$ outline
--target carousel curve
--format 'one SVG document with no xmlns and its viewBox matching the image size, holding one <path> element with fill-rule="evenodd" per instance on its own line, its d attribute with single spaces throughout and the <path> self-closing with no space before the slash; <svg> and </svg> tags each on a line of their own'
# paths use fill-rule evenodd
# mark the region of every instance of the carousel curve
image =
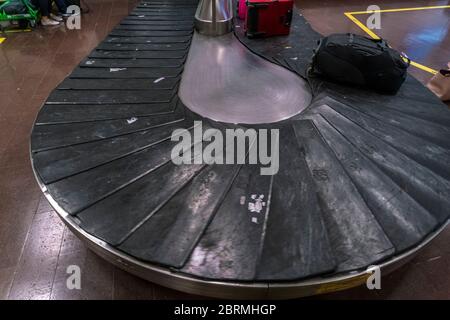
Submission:
<svg viewBox="0 0 450 320">
<path fill-rule="evenodd" d="M 128 271 L 160 284 L 187 292 L 227 298 L 296 297 L 347 288 L 365 282 L 365 268 L 376 263 L 387 270 L 403 263 L 442 230 L 450 216 L 450 111 L 415 79 L 409 77 L 397 96 L 387 96 L 308 78 L 314 97 L 307 109 L 288 120 L 252 126 L 215 122 L 188 110 L 178 97 L 179 84 L 192 39 L 196 1 L 151 1 L 143 0 L 51 94 L 39 113 L 31 137 L 31 158 L 36 177 L 44 193 L 66 224 L 97 253 Z M 176 143 L 169 138 L 175 129 L 196 130 L 196 120 L 202 120 L 203 129 L 252 128 L 274 128 L 280 131 L 280 160 L 278 173 L 273 176 L 262 176 L 258 166 L 245 164 L 232 165 L 174 164 L 171 160 L 171 151 Z M 235 33 L 239 40 L 256 54 L 306 78 L 306 66 L 318 36 L 301 16 L 295 14 L 291 36 L 266 41 L 246 39 L 238 27 Z M 263 204 L 256 212 L 248 209 L 257 197 Z"/>
</svg>

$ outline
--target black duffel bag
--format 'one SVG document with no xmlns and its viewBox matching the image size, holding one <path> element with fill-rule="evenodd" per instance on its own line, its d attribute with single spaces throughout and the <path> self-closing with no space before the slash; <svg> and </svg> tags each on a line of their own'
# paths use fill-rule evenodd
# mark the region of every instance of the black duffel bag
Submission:
<svg viewBox="0 0 450 320">
<path fill-rule="evenodd" d="M 310 71 L 313 74 L 317 74 L 327 79 L 337 82 L 367 87 L 376 91 L 393 94 L 397 92 L 406 78 L 408 68 L 410 61 L 395 50 L 389 47 L 386 41 L 382 39 L 373 39 L 349 33 L 347 34 L 334 34 L 320 40 L 317 48 L 314 54 Z"/>
</svg>

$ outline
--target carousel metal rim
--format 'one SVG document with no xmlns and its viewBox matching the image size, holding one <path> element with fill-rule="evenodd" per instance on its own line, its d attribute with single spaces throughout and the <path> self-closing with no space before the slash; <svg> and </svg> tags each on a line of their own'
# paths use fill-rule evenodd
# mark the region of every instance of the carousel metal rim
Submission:
<svg viewBox="0 0 450 320">
<path fill-rule="evenodd" d="M 141 261 L 116 249 L 103 241 L 83 230 L 76 222 L 53 198 L 35 170 L 30 145 L 30 157 L 33 171 L 36 180 L 41 190 L 60 218 L 71 231 L 95 253 L 109 262 L 125 271 L 151 282 L 173 289 L 187 293 L 217 298 L 232 299 L 291 299 L 339 291 L 358 286 L 364 283 L 367 277 L 366 270 L 358 271 L 326 277 L 316 277 L 298 281 L 280 282 L 245 282 L 217 281 L 202 279 L 184 274 L 174 272 L 166 268 Z M 399 268 L 412 259 L 419 251 L 425 247 L 450 223 L 449 219 L 415 247 L 378 265 L 383 276 Z"/>
<path fill-rule="evenodd" d="M 216 27 L 211 26 L 211 23 L 208 21 L 195 18 L 195 27 L 198 31 L 200 33 L 205 35 L 214 36 L 218 36 L 223 35 L 231 31 L 233 25 L 232 20 L 221 20 L 217 21 L 216 26 Z"/>
</svg>

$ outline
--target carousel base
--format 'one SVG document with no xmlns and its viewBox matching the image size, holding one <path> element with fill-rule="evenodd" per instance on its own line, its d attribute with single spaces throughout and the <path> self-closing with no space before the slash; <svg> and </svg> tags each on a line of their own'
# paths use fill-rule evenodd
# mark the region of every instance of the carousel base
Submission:
<svg viewBox="0 0 450 320">
<path fill-rule="evenodd" d="M 154 264 L 150 264 L 130 256 L 85 232 L 74 219 L 59 209 L 58 214 L 71 231 L 79 238 L 95 253 L 107 261 L 127 272 L 146 280 L 169 288 L 196 295 L 226 299 L 291 299 L 323 294 L 349 289 L 366 284 L 368 277 L 372 274 L 367 270 L 363 270 L 352 272 L 346 274 L 317 277 L 305 280 L 288 282 L 254 282 L 213 281 L 195 277 L 191 277 Z M 446 223 L 414 248 L 394 258 L 377 265 L 383 277 L 389 274 L 409 262 L 441 232 L 450 223 Z M 59 206 L 43 187 L 44 193 L 50 203 L 58 210 Z"/>
<path fill-rule="evenodd" d="M 299 281 L 283 282 L 256 282 L 212 281 L 194 277 L 136 259 L 85 232 L 74 219 L 60 209 L 58 212 L 61 218 L 71 231 L 78 237 L 94 252 L 102 258 L 125 271 L 144 279 L 162 286 L 188 293 L 203 296 L 226 299 L 292 299 L 340 291 L 366 284 L 367 280 L 371 273 L 366 270 L 362 270 L 338 275 L 323 276 Z M 450 223 L 446 223 L 414 248 L 394 258 L 377 265 L 383 277 L 394 271 L 410 261 L 440 233 Z M 58 209 L 59 207 L 50 194 L 43 187 L 44 193 L 51 204 Z"/>
<path fill-rule="evenodd" d="M 298 13 L 294 15 L 291 36 L 249 40 L 239 28 L 225 39 L 234 50 L 220 56 L 220 43 L 192 36 L 197 1 L 143 0 L 51 94 L 38 114 L 31 137 L 31 160 L 37 180 L 43 192 L 66 224 L 99 255 L 131 273 L 168 287 L 195 294 L 227 298 L 290 298 L 345 289 L 366 282 L 368 266 L 379 265 L 383 275 L 407 261 L 443 229 L 450 216 L 450 110 L 415 79 L 409 77 L 397 95 L 387 96 L 307 77 L 312 99 L 307 108 L 309 91 L 305 90 L 306 67 L 319 36 Z M 279 130 L 279 172 L 272 176 L 260 175 L 259 165 L 176 164 L 171 161 L 171 151 L 176 143 L 170 140 L 174 130 L 182 128 L 192 132 L 196 121 L 202 121 L 202 128 L 233 129 L 263 128 Z M 237 64 L 235 72 L 257 68 L 249 77 L 266 91 L 272 89 L 261 73 L 282 81 L 282 98 L 259 92 L 269 103 L 261 102 L 260 97 L 248 97 L 247 104 L 236 109 L 232 103 L 234 94 L 240 94 L 233 103 L 240 104 L 250 86 L 223 69 L 229 79 L 218 74 L 223 62 Z M 192 63 L 197 45 L 206 48 L 212 43 L 216 66 L 204 55 L 214 77 L 204 74 L 195 79 L 195 66 L 202 68 L 201 61 Z M 215 91 L 211 97 L 193 87 L 196 83 Z M 225 114 L 214 102 L 219 102 L 229 108 Z M 300 95 L 285 90 L 296 85 Z M 220 85 L 225 87 L 229 96 L 221 96 Z M 234 36 L 252 52 L 245 52 Z M 290 107 L 278 105 L 281 101 Z"/>
</svg>

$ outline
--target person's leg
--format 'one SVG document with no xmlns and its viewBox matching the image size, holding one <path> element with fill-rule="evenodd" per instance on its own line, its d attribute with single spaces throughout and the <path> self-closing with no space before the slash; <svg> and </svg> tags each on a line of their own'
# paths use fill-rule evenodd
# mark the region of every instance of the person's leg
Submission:
<svg viewBox="0 0 450 320">
<path fill-rule="evenodd" d="M 51 19 L 50 20 L 50 15 L 51 3 L 47 0 L 38 0 L 41 13 L 41 24 L 44 26 L 54 25 L 58 25 L 60 23 L 56 21 Z"/>
<path fill-rule="evenodd" d="M 31 0 L 31 4 L 37 9 L 40 7 L 39 4 L 39 0 Z"/>
<path fill-rule="evenodd" d="M 39 8 L 40 8 L 41 16 L 44 17 L 48 17 L 50 12 L 49 0 L 37 0 Z"/>
<path fill-rule="evenodd" d="M 50 11 L 49 9 L 50 13 L 49 15 L 50 19 L 60 22 L 64 21 L 63 20 L 63 18 L 58 14 L 54 14 L 52 11 L 52 7 L 53 3 L 52 0 L 48 0 Z"/>
<path fill-rule="evenodd" d="M 66 14 L 67 12 L 67 7 L 64 0 L 54 0 L 55 3 L 57 7 L 60 14 Z"/>
<path fill-rule="evenodd" d="M 46 0 L 48 1 L 49 13 L 49 17 L 50 19 L 58 22 L 62 22 L 63 21 L 62 17 L 61 17 L 57 15 L 52 12 L 53 10 L 53 4 L 52 0 Z"/>
</svg>

